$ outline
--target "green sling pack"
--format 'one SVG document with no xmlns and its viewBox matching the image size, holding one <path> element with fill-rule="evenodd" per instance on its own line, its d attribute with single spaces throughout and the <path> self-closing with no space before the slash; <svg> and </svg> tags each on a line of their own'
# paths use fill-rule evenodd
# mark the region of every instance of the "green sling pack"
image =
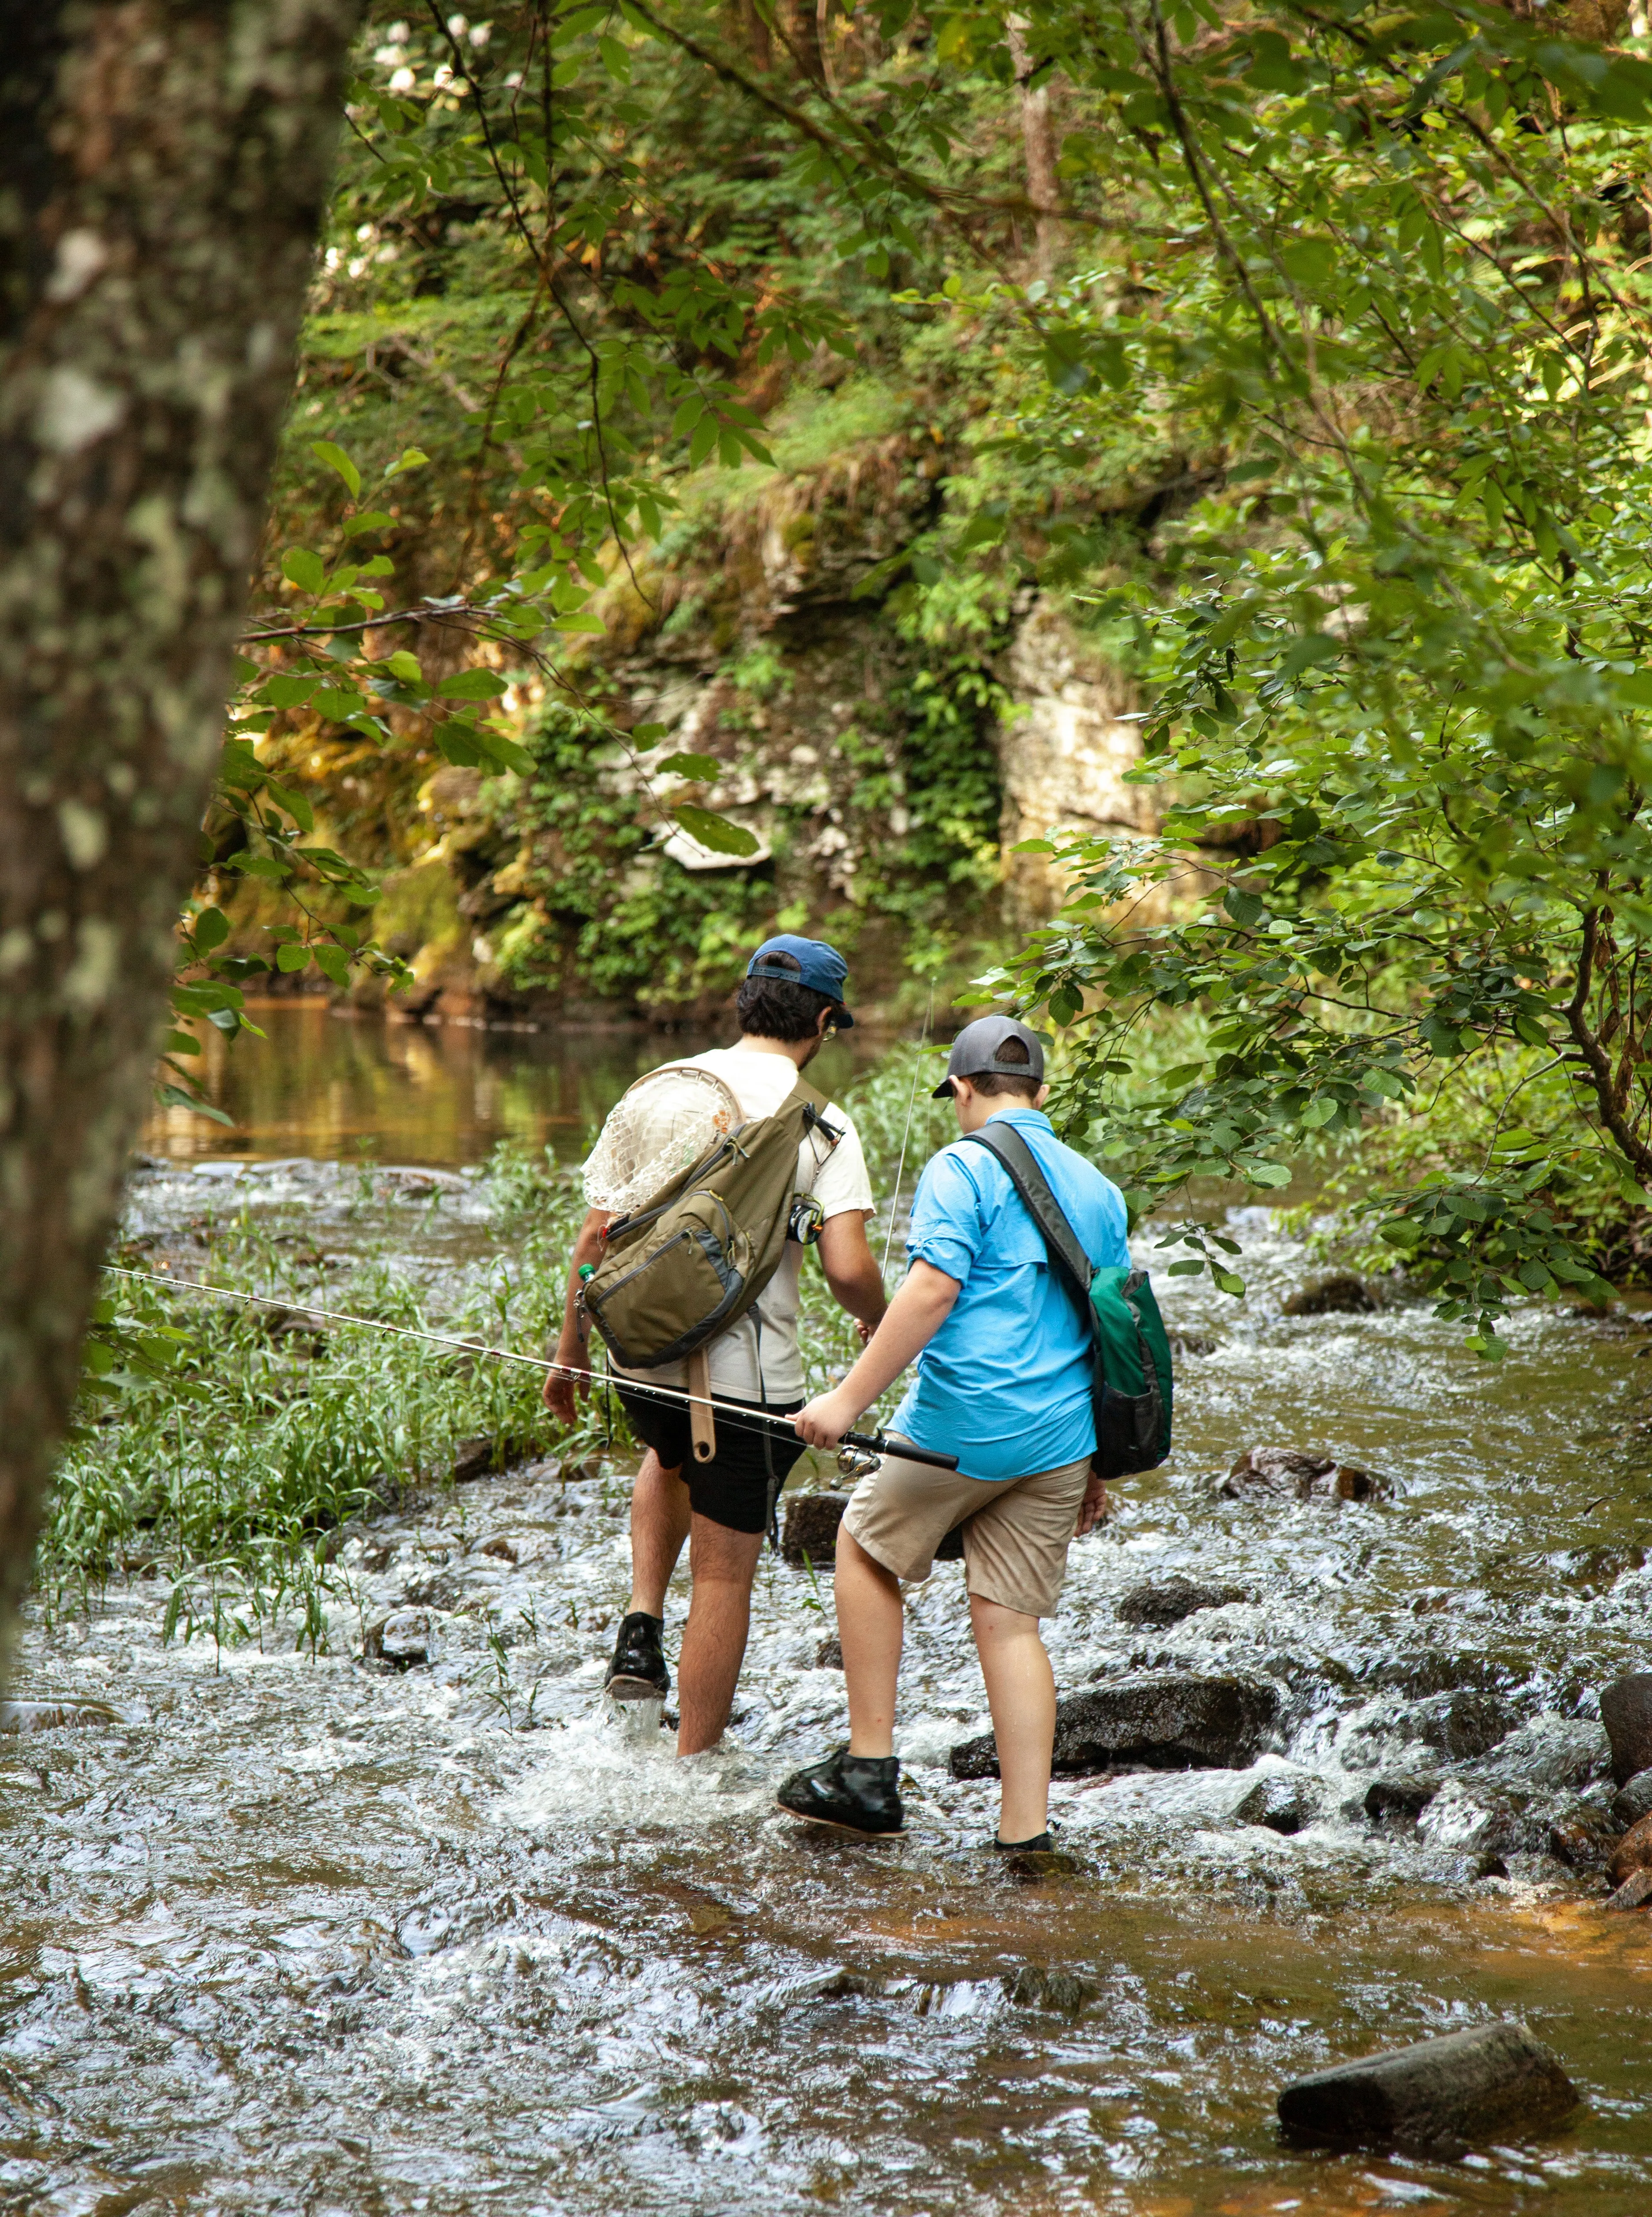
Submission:
<svg viewBox="0 0 1652 2217">
<path fill-rule="evenodd" d="M 1043 1238 L 1053 1270 L 1066 1286 L 1091 1328 L 1094 1355 L 1095 1465 L 1103 1479 L 1119 1478 L 1155 1467 L 1171 1451 L 1172 1390 L 1171 1350 L 1147 1272 L 1117 1265 L 1095 1269 L 1024 1139 L 1011 1126 L 996 1119 L 965 1138 L 988 1148 L 1004 1169 Z"/>
<path fill-rule="evenodd" d="M 759 1299 L 778 1265 L 789 1232 L 800 1147 L 806 1133 L 818 1129 L 833 1147 L 840 1136 L 826 1120 L 824 1098 L 800 1080 L 774 1115 L 749 1121 L 717 1141 L 641 1209 L 614 1220 L 604 1232 L 603 1258 L 581 1289 L 579 1304 L 620 1364 L 629 1370 L 657 1368 L 684 1357 L 732 1327 Z"/>
</svg>

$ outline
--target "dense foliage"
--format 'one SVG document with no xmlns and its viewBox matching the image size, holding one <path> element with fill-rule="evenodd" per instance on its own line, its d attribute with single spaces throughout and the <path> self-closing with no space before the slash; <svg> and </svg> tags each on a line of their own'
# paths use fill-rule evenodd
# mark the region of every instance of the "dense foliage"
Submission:
<svg viewBox="0 0 1652 2217">
<path fill-rule="evenodd" d="M 1066 1114 L 1105 1144 L 1145 1201 L 1215 1173 L 1277 1186 L 1293 1152 L 1469 1093 L 1493 1103 L 1481 1145 L 1414 1150 L 1376 1219 L 1399 1256 L 1433 1260 L 1448 1306 L 1494 1352 L 1497 1311 L 1519 1290 L 1593 1283 L 1589 1213 L 1638 1198 L 1652 1159 L 1652 1102 L 1644 1082 L 1645 491 L 1646 63 L 1612 44 L 1619 20 L 1532 21 L 1488 5 L 1233 8 L 1030 0 L 1024 6 L 658 8 L 624 3 L 374 19 L 294 423 L 272 597 L 227 755 L 219 868 L 282 885 L 308 911 L 277 929 L 279 966 L 393 963 L 368 934 L 371 879 L 324 845 L 286 764 L 305 748 L 344 786 L 402 792 L 439 758 L 524 779 L 530 809 L 566 807 L 586 750 L 621 749 L 650 811 L 734 852 L 752 836 L 703 805 L 719 769 L 628 710 L 611 655 L 675 531 L 701 528 L 706 472 L 766 467 L 770 433 L 857 362 L 920 379 L 947 463 L 931 499 L 892 509 L 894 544 L 859 584 L 918 647 L 907 694 L 962 660 L 977 686 L 1019 595 L 1066 594 L 1139 685 L 1161 837 L 1070 847 L 1075 899 L 992 989 L 1046 1012 L 1071 1043 Z M 248 964 L 211 904 L 193 918 L 187 1004 L 232 1028 Z M 1200 1011 L 1197 1055 L 1118 1116 L 1134 1034 L 1166 1005 Z M 684 929 L 683 976 L 746 928 L 739 902 Z M 978 791 L 929 875 L 974 867 L 987 803 Z M 582 894 L 572 855 L 570 933 L 613 912 Z M 548 705 L 524 718 L 507 687 L 528 673 Z M 1185 1266 L 1233 1273 L 1208 1245 Z"/>
</svg>

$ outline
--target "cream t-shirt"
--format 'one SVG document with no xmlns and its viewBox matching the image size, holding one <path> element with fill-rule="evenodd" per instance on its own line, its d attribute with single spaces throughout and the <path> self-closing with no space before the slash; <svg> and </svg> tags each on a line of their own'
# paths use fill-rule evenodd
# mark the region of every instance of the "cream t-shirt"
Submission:
<svg viewBox="0 0 1652 2217">
<path fill-rule="evenodd" d="M 708 1345 L 710 1390 L 716 1397 L 784 1403 L 803 1399 L 806 1386 L 797 1333 L 802 1246 L 788 1239 L 781 1261 L 754 1308 L 761 1319 L 760 1335 L 752 1311 Z M 875 1208 L 861 1143 L 851 1120 L 836 1104 L 827 1103 L 826 1122 L 841 1135 L 833 1146 L 818 1131 L 807 1131 L 800 1146 L 795 1191 L 818 1199 L 826 1220 L 855 1210 L 869 1218 Z M 733 1091 L 746 1121 L 773 1115 L 783 1106 L 801 1075 L 790 1057 L 736 1047 L 686 1058 L 667 1067 L 695 1067 L 715 1075 Z M 684 1387 L 685 1366 L 681 1362 L 628 1373 L 613 1364 L 616 1375 L 633 1375 L 640 1382 Z"/>
</svg>

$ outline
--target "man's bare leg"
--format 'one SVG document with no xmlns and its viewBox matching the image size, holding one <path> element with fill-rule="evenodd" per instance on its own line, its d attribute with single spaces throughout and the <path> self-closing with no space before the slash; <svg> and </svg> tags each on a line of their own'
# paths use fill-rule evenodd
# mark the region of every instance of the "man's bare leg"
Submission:
<svg viewBox="0 0 1652 2217">
<path fill-rule="evenodd" d="M 764 1535 L 734 1531 L 695 1513 L 690 1528 L 691 1600 L 678 1664 L 680 1715 L 678 1756 L 696 1754 L 717 1744 L 727 1722 L 748 1635 L 751 1591 Z"/>
<path fill-rule="evenodd" d="M 972 1594 L 970 1600 L 972 1623 L 988 1698 L 999 1753 L 1002 1789 L 999 1839 L 1012 1843 L 1036 1837 L 1048 1827 L 1048 1800 L 1055 1720 L 1055 1690 L 1052 1668 L 1040 1636 L 1038 1619 Z"/>
<path fill-rule="evenodd" d="M 689 1489 L 677 1468 L 664 1466 L 653 1448 L 647 1451 L 634 1485 L 630 1513 L 632 1582 L 628 1613 L 643 1613 L 663 1620 L 667 1589 L 689 1532 L 690 1514 Z"/>
<path fill-rule="evenodd" d="M 851 1723 L 850 1753 L 855 1757 L 888 1757 L 892 1754 L 898 1670 L 903 1640 L 904 1615 L 898 1580 L 855 1540 L 845 1524 L 838 1524 L 834 1585 L 838 1635 L 842 1650 Z"/>
</svg>

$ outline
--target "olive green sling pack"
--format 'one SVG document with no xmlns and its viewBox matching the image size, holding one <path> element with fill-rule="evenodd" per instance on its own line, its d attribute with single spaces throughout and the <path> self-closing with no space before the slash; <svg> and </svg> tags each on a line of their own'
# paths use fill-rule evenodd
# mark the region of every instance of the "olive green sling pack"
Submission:
<svg viewBox="0 0 1652 2217">
<path fill-rule="evenodd" d="M 834 1147 L 839 1136 L 825 1118 L 825 1098 L 800 1081 L 773 1115 L 749 1121 L 715 1142 L 643 1209 L 614 1220 L 604 1232 L 603 1258 L 582 1288 L 580 1305 L 622 1368 L 652 1369 L 685 1357 L 732 1327 L 759 1299 L 779 1264 L 789 1232 L 800 1147 L 807 1133 L 818 1129 Z"/>
<path fill-rule="evenodd" d="M 1172 1399 L 1172 1360 L 1169 1343 L 1147 1272 L 1114 1265 L 1095 1269 L 1025 1140 L 1012 1126 L 996 1120 L 963 1138 L 986 1147 L 998 1159 L 1042 1236 L 1053 1272 L 1065 1285 L 1091 1333 L 1094 1361 L 1095 1467 L 1104 1479 L 1154 1468 L 1170 1452 Z"/>
</svg>

